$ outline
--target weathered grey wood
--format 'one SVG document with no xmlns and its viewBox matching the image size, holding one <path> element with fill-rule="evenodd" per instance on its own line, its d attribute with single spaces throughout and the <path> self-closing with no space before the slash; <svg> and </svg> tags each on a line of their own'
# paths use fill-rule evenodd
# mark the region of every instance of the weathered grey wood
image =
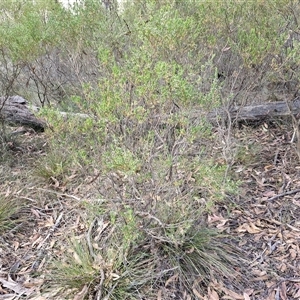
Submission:
<svg viewBox="0 0 300 300">
<path fill-rule="evenodd" d="M 246 121 L 261 121 L 267 118 L 290 116 L 290 113 L 296 115 L 300 113 L 300 99 L 298 99 L 293 101 L 289 102 L 289 107 L 286 101 L 271 102 L 263 104 L 232 108 L 228 113 L 223 109 L 218 109 L 212 112 L 208 113 L 207 118 L 211 123 L 216 124 L 223 118 L 227 119 L 229 114 L 232 120 L 236 122 Z M 38 118 L 30 111 L 26 100 L 19 96 L 11 96 L 9 97 L 0 97 L 0 118 L 6 122 L 13 125 L 22 125 L 30 127 L 37 131 L 43 131 L 46 127 L 46 123 Z M 72 116 L 86 119 L 92 116 L 85 114 L 58 112 L 63 116 L 67 118 Z M 195 117 L 195 111 L 192 115 Z M 201 117 L 201 113 L 197 117 Z"/>
<path fill-rule="evenodd" d="M 37 131 L 44 131 L 46 124 L 45 122 L 37 118 L 29 109 L 27 105 L 27 101 L 23 98 L 19 96 L 10 96 L 8 97 L 0 97 L 0 118 L 6 123 L 13 125 L 21 125 L 30 127 Z"/>
<path fill-rule="evenodd" d="M 296 115 L 300 113 L 300 99 L 295 100 L 288 103 L 284 101 L 265 103 L 259 105 L 255 105 L 240 107 L 231 108 L 229 112 L 227 112 L 224 110 L 216 110 L 208 114 L 208 120 L 213 123 L 217 123 L 219 121 L 223 118 L 227 118 L 229 113 L 232 120 L 237 122 L 246 121 L 259 121 L 263 120 L 267 118 L 282 117 L 288 116 L 291 114 Z"/>
</svg>

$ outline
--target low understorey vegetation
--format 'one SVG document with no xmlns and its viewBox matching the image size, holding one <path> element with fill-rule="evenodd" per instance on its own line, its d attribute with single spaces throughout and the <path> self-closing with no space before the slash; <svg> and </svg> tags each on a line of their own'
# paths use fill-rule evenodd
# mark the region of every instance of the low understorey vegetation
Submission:
<svg viewBox="0 0 300 300">
<path fill-rule="evenodd" d="M 36 115 L 47 123 L 44 133 L 22 130 L 22 134 L 11 135 L 13 129 L 1 117 L 0 146 L 0 297 L 23 297 L 27 299 L 106 299 L 205 299 L 269 299 L 266 293 L 278 298 L 276 278 L 280 283 L 281 295 L 291 293 L 296 300 L 298 291 L 295 286 L 289 290 L 282 285 L 284 276 L 295 278 L 296 267 L 282 262 L 275 273 L 275 261 L 284 261 L 282 252 L 272 263 L 265 257 L 284 248 L 297 261 L 297 247 L 293 243 L 298 209 L 289 205 L 299 205 L 297 198 L 280 208 L 280 217 L 274 201 L 265 200 L 299 182 L 295 173 L 285 171 L 295 160 L 293 147 L 273 151 L 276 145 L 289 145 L 291 122 L 281 119 L 272 128 L 265 119 L 253 129 L 250 125 L 237 123 L 230 114 L 233 108 L 270 101 L 291 101 L 299 98 L 299 25 L 300 8 L 299 1 L 274 0 L 266 1 L 181 1 L 127 0 L 120 6 L 117 1 L 78 0 L 68 9 L 56 1 L 5 1 L 0 3 L 0 89 L 4 96 L 19 95 L 27 99 L 32 108 L 37 106 Z M 223 111 L 214 123 L 208 118 L 209 112 Z M 273 225 L 264 236 L 261 229 L 267 227 Z M 287 238 L 283 237 L 284 226 L 288 226 Z M 274 128 L 288 131 L 279 134 Z"/>
</svg>

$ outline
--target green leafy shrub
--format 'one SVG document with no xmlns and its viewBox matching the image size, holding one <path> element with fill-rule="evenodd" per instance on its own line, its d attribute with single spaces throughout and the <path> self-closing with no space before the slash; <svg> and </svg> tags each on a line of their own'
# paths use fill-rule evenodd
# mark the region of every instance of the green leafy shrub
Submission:
<svg viewBox="0 0 300 300">
<path fill-rule="evenodd" d="M 222 1 L 216 5 L 209 1 L 127 1 L 121 14 L 114 10 L 106 11 L 98 0 L 90 0 L 76 3 L 71 11 L 65 10 L 53 1 L 26 1 L 17 6 L 8 0 L 0 4 L 5 16 L 0 21 L 1 83 L 8 93 L 13 93 L 18 83 L 23 91 L 34 90 L 41 105 L 51 104 L 53 108 L 45 107 L 40 113 L 50 125 L 45 134 L 48 150 L 35 162 L 35 173 L 49 182 L 57 181 L 69 187 L 87 185 L 87 198 L 97 195 L 103 200 L 99 205 L 84 206 L 89 213 L 86 234 L 71 241 L 65 257 L 57 257 L 56 263 L 50 266 L 51 280 L 77 291 L 87 286 L 89 296 L 99 298 L 126 299 L 157 298 L 157 292 L 172 276 L 191 294 L 195 288 L 200 291 L 207 286 L 211 276 L 229 277 L 231 264 L 236 258 L 224 237 L 207 226 L 204 221 L 207 213 L 214 210 L 216 204 L 225 200 L 227 195 L 237 193 L 239 183 L 231 178 L 229 170 L 235 162 L 247 163 L 246 156 L 248 149 L 235 144 L 233 123 L 221 116 L 217 125 L 208 124 L 206 117 L 211 110 L 224 109 L 228 112 L 233 107 L 251 102 L 269 100 L 269 94 L 276 93 L 276 99 L 297 95 L 299 84 L 299 54 L 298 18 L 296 13 L 291 17 L 290 11 L 300 12 L 298 1 Z M 56 110 L 63 109 L 71 114 L 63 116 Z M 84 113 L 83 118 L 72 113 Z M 91 221 L 91 215 L 97 222 Z"/>
</svg>

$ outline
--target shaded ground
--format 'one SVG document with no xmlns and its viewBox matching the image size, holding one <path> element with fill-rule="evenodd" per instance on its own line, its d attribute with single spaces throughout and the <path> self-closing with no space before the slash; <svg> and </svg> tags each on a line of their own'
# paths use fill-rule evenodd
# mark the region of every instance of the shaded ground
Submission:
<svg viewBox="0 0 300 300">
<path fill-rule="evenodd" d="M 207 291 L 197 298 L 202 299 L 300 299 L 300 251 L 299 247 L 300 233 L 300 164 L 295 149 L 288 142 L 290 129 L 278 126 L 271 128 L 262 125 L 255 129 L 245 128 L 235 133 L 239 144 L 243 145 L 237 155 L 237 160 L 232 169 L 233 176 L 241 182 L 240 195 L 233 197 L 229 196 L 227 201 L 218 205 L 214 211 L 207 215 L 209 226 L 216 227 L 232 236 L 236 237 L 237 246 L 242 249 L 248 262 L 246 270 L 238 270 L 246 277 L 240 281 L 243 290 L 236 291 L 229 281 L 226 285 L 216 281 L 212 281 Z M 30 299 L 51 299 L 51 288 L 44 280 L 44 276 L 47 272 L 47 265 L 52 258 L 62 256 L 68 249 L 64 239 L 71 231 L 80 234 L 86 232 L 85 212 L 81 209 L 83 200 L 90 201 L 97 193 L 98 178 L 90 176 L 84 179 L 85 184 L 77 185 L 75 180 L 71 191 L 54 185 L 40 184 L 36 179 L 26 178 L 26 172 L 37 156 L 43 155 L 46 145 L 43 140 L 43 135 L 24 135 L 22 146 L 11 145 L 11 166 L 1 166 L 0 191 L 8 200 L 14 195 L 27 204 L 21 211 L 22 223 L 15 229 L 0 237 L 0 299 L 16 299 L 20 296 Z M 166 293 L 170 299 L 179 299 L 178 295 L 161 290 L 156 299 L 166 299 Z M 194 295 L 183 294 L 180 299 L 193 299 Z M 77 176 L 70 177 L 70 181 Z"/>
</svg>

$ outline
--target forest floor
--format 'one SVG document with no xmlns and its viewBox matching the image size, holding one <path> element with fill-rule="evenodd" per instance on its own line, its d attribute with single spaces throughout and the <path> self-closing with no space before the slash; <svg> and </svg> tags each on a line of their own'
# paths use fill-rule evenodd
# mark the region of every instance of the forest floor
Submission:
<svg viewBox="0 0 300 300">
<path fill-rule="evenodd" d="M 289 141 L 291 129 L 284 126 L 268 126 L 263 124 L 256 128 L 245 127 L 236 131 L 235 136 L 239 143 L 245 145 L 243 152 L 238 155 L 232 169 L 232 176 L 240 182 L 239 193 L 216 205 L 206 216 L 207 226 L 214 227 L 232 236 L 238 237 L 237 247 L 242 248 L 248 268 L 240 272 L 249 278 L 240 278 L 241 290 L 235 290 L 234 285 L 211 281 L 208 290 L 197 296 L 207 300 L 228 299 L 261 299 L 265 300 L 286 299 L 300 299 L 300 164 L 296 151 Z M 58 257 L 69 251 L 65 238 L 69 235 L 80 235 L 87 231 L 82 201 L 96 197 L 99 183 L 96 178 L 87 177 L 84 185 L 77 186 L 75 173 L 73 189 L 60 190 L 58 186 L 41 183 L 35 178 L 31 178 L 29 170 L 37 157 L 44 154 L 46 145 L 42 134 L 29 133 L 22 136 L 22 146 L 11 145 L 10 163 L 0 165 L 0 194 L 8 199 L 13 196 L 26 203 L 17 216 L 23 221 L 17 227 L 0 237 L 0 299 L 55 299 L 55 293 L 45 280 L 48 262 L 53 256 Z M 195 295 L 181 295 L 182 299 L 194 299 Z M 167 299 L 158 294 L 156 299 Z M 84 299 L 77 295 L 77 299 Z"/>
</svg>

